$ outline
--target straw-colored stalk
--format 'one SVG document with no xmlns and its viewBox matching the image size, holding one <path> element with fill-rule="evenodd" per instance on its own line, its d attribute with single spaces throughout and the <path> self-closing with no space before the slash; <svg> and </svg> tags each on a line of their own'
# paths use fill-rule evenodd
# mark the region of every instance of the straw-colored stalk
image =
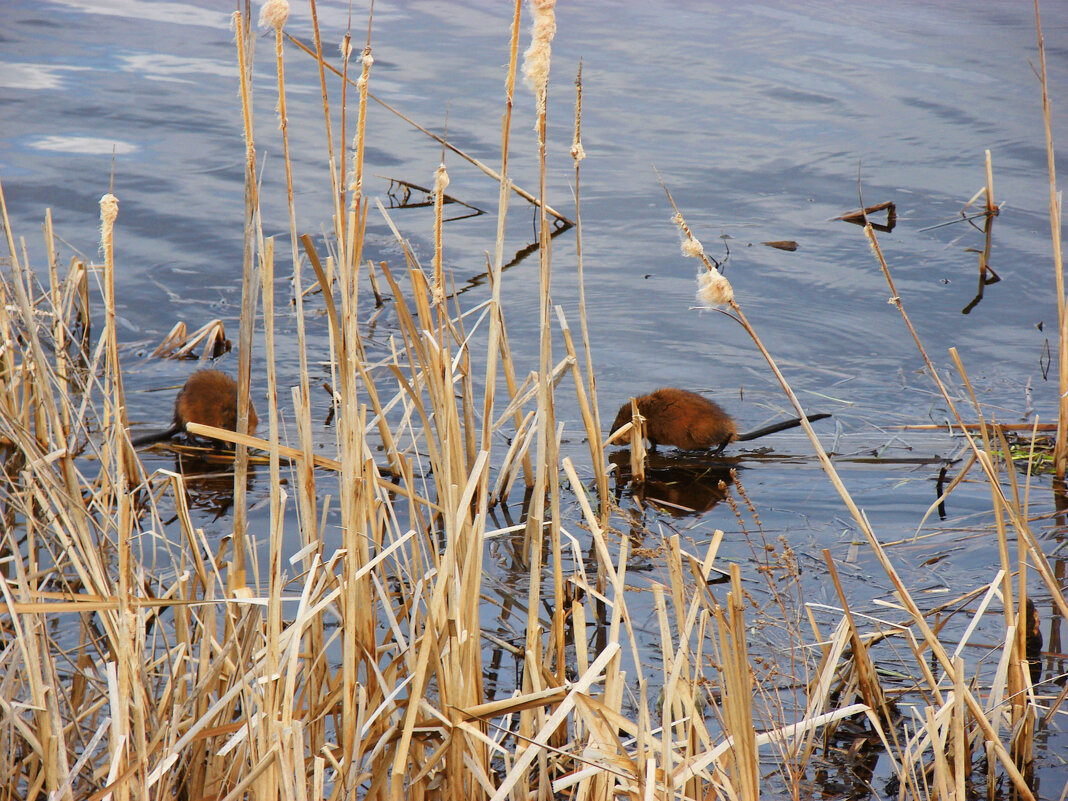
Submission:
<svg viewBox="0 0 1068 801">
<path fill-rule="evenodd" d="M 317 62 L 323 110 L 324 114 L 325 140 L 332 192 L 335 225 L 342 226 L 344 222 L 344 188 L 343 177 L 339 175 L 334 143 L 326 77 L 326 65 L 324 60 L 317 9 L 316 0 L 309 0 L 309 4 L 315 47 L 314 55 Z M 337 241 L 344 241 L 344 230 L 339 227 L 334 229 Z M 344 141 L 344 133 L 342 128 L 342 144 Z M 342 115 L 342 127 L 344 124 L 344 115 Z"/>
<path fill-rule="evenodd" d="M 760 781 L 757 749 L 751 704 L 753 695 L 752 680 L 749 664 L 744 616 L 745 597 L 742 591 L 740 570 L 737 563 L 731 563 L 731 592 L 727 594 L 727 610 L 717 609 L 716 614 L 718 627 L 724 713 L 724 727 L 732 742 L 731 761 L 732 778 L 742 801 L 758 801 L 760 794 Z"/>
<path fill-rule="evenodd" d="M 250 20 L 238 10 L 233 14 L 245 148 L 245 205 L 241 316 L 238 350 L 238 432 L 247 434 L 250 402 L 251 360 L 252 343 L 259 289 L 255 274 L 256 232 L 256 216 L 259 205 L 252 107 L 252 73 Z M 238 444 L 235 454 L 232 559 L 228 576 L 228 592 L 233 593 L 243 591 L 247 583 L 246 569 L 247 557 L 247 493 L 248 455 L 245 446 Z"/>
<path fill-rule="evenodd" d="M 432 294 L 434 303 L 439 309 L 439 314 L 441 318 L 447 317 L 447 307 L 445 303 L 445 279 L 443 265 L 442 214 L 445 195 L 445 190 L 450 182 L 444 161 L 435 169 L 433 193 L 434 213 L 434 238 Z"/>
<path fill-rule="evenodd" d="M 289 126 L 286 100 L 283 27 L 288 16 L 288 3 L 283 0 L 272 0 L 278 6 L 272 11 L 272 2 L 265 5 L 261 14 L 261 23 L 265 21 L 274 28 L 279 124 L 282 138 L 289 223 L 299 372 L 295 408 L 298 419 L 310 416 L 309 376 L 303 303 L 304 294 L 302 280 L 301 260 L 299 256 L 292 168 L 289 138 Z M 298 504 L 302 529 L 310 542 L 315 538 L 317 513 L 315 479 L 311 458 L 313 445 L 308 424 L 298 428 L 306 432 L 301 441 L 305 451 L 304 468 L 298 471 L 297 483 L 302 501 Z M 331 160 L 332 168 L 332 144 L 328 141 Z M 324 86 L 324 108 L 326 95 Z"/>
<path fill-rule="evenodd" d="M 575 375 L 579 403 L 589 445 L 593 470 L 597 483 L 599 504 L 603 523 L 607 523 L 611 513 L 609 482 L 605 462 L 603 441 L 587 315 L 583 264 L 580 179 L 580 165 L 585 157 L 581 136 L 582 104 L 582 65 L 580 61 L 575 80 L 576 94 L 574 134 L 570 151 L 574 167 L 575 232 L 576 261 L 579 298 L 578 297 L 580 327 L 585 358 L 586 387 L 579 381 L 580 373 L 576 368 Z M 569 355 L 575 356 L 573 346 L 568 344 Z M 564 333 L 570 343 L 570 333 Z M 558 318 L 563 316 L 558 309 Z"/>
<path fill-rule="evenodd" d="M 1049 210 L 1056 290 L 1057 294 L 1059 330 L 1058 365 L 1059 387 L 1058 422 L 1054 458 L 1056 476 L 1063 483 L 1068 462 L 1068 315 L 1066 305 L 1061 238 L 1061 210 L 1060 195 L 1057 188 L 1053 139 L 1044 42 L 1038 0 L 1034 0 L 1037 41 L 1039 56 L 1039 74 L 1042 92 L 1042 102 L 1049 182 Z"/>
<path fill-rule="evenodd" d="M 543 526 L 547 523 L 553 564 L 554 660 L 555 679 L 562 684 L 565 677 L 563 626 L 564 602 L 562 560 L 560 545 L 560 510 L 557 438 L 554 387 L 551 376 L 552 368 L 551 238 L 546 207 L 546 100 L 551 54 L 551 44 L 555 31 L 554 0 L 532 0 L 533 23 L 532 42 L 524 55 L 523 73 L 535 96 L 539 175 L 539 321 L 540 325 L 538 389 L 538 434 L 536 456 L 536 474 L 531 506 L 527 522 L 526 537 L 530 545 L 530 582 L 528 591 L 527 660 L 524 675 L 524 689 L 530 689 L 529 678 L 543 670 L 537 640 L 537 613 L 540 606 L 541 587 L 539 579 L 542 561 Z M 522 717 L 520 734 L 528 736 L 522 723 L 530 719 Z M 546 498 L 549 505 L 548 520 L 546 516 Z"/>
<path fill-rule="evenodd" d="M 493 255 L 487 269 L 491 294 L 491 313 L 487 340 L 481 449 L 490 451 L 492 431 L 490 425 L 494 417 L 498 359 L 503 362 L 508 390 L 513 399 L 516 394 L 515 372 L 511 359 L 501 306 L 502 273 L 504 240 L 511 183 L 508 173 L 508 161 L 511 137 L 511 120 L 513 111 L 515 82 L 517 68 L 522 0 L 514 0 L 512 23 L 510 29 L 508 69 L 505 84 L 505 109 L 502 120 L 501 139 L 501 165 L 498 180 L 499 186 L 497 224 Z M 522 463 L 527 486 L 532 485 L 534 478 L 529 456 L 524 448 Z M 522 430 L 522 415 L 517 408 L 513 417 L 517 430 Z M 485 514 L 485 507 L 480 507 L 480 513 Z"/>
</svg>

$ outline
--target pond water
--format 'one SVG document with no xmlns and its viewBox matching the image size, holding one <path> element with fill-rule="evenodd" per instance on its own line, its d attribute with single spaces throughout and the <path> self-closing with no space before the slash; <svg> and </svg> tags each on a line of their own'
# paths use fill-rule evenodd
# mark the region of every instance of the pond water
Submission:
<svg viewBox="0 0 1068 801">
<path fill-rule="evenodd" d="M 826 447 L 842 455 L 898 457 L 898 462 L 840 461 L 843 480 L 884 541 L 910 539 L 932 500 L 938 460 L 958 454 L 960 442 L 940 433 L 895 430 L 895 426 L 943 421 L 948 417 L 859 227 L 832 219 L 863 204 L 895 202 L 898 225 L 879 239 L 904 304 L 942 377 L 963 398 L 963 385 L 946 350 L 956 346 L 987 413 L 1004 422 L 1055 421 L 1057 385 L 1045 348 L 1056 349 L 1057 310 L 1048 215 L 1049 192 L 1033 12 L 1030 3 L 619 3 L 560 4 L 549 93 L 548 202 L 572 215 L 573 81 L 581 59 L 583 87 L 582 244 L 591 335 L 603 419 L 631 395 L 669 384 L 700 391 L 734 411 L 744 431 L 789 413 L 786 399 L 746 332 L 720 313 L 692 311 L 696 263 L 682 258 L 659 174 L 709 254 L 725 261 L 737 298 L 808 411 L 830 411 L 834 419 L 816 424 Z M 75 252 L 97 256 L 99 199 L 113 180 L 120 203 L 117 238 L 118 308 L 131 421 L 146 428 L 170 416 L 171 391 L 190 371 L 190 364 L 151 358 L 153 348 L 180 318 L 194 328 L 218 316 L 235 342 L 240 308 L 243 200 L 243 148 L 230 14 L 217 3 L 86 0 L 5 0 L 0 58 L 0 172 L 14 229 L 40 257 L 39 226 L 47 206 L 65 243 L 61 265 Z M 511 4 L 425 0 L 374 6 L 372 92 L 476 158 L 497 167 Z M 859 609 L 890 595 L 887 581 L 811 454 L 806 438 L 794 431 L 760 442 L 791 459 L 746 459 L 741 477 L 770 540 L 784 535 L 802 558 L 805 601 L 836 603 L 819 552 L 829 548 Z M 930 604 L 991 579 L 999 559 L 989 531 L 989 491 L 980 482 L 950 498 L 947 522 L 925 524 L 926 537 L 890 551 L 907 585 L 928 590 Z M 299 231 L 316 234 L 331 223 L 317 72 L 311 59 L 290 46 L 286 69 Z M 489 213 L 447 223 L 444 250 L 467 309 L 485 300 L 484 255 L 494 242 L 497 184 L 450 153 L 450 195 Z M 430 187 L 442 148 L 379 106 L 370 107 L 366 194 L 385 199 L 393 178 Z M 265 230 L 288 255 L 288 224 L 273 92 L 272 39 L 259 39 L 257 55 L 257 144 L 269 164 L 262 193 Z M 538 363 L 537 258 L 525 258 L 505 274 L 506 319 L 521 374 Z M 1048 2 L 1043 8 L 1055 141 L 1068 135 L 1068 5 Z M 985 183 L 984 150 L 992 151 L 995 199 L 1005 204 L 994 224 L 990 264 L 1001 279 L 964 315 L 976 292 L 983 233 L 958 219 L 961 208 Z M 727 531 L 722 557 L 750 564 L 751 549 L 730 509 L 722 504 L 699 516 L 648 515 L 644 522 L 704 543 L 718 527 Z M 534 192 L 538 182 L 532 94 L 518 90 L 510 170 L 514 182 Z M 577 330 L 576 234 L 572 229 L 553 239 L 553 295 Z M 1062 727 L 1047 738 L 1039 769 L 1039 794 L 1055 798 L 1065 782 L 1060 759 L 1068 746 Z M 430 208 L 390 212 L 426 265 L 433 250 Z M 587 476 L 589 459 L 577 404 L 568 396 L 558 406 L 568 452 Z M 404 261 L 384 220 L 372 213 L 364 256 L 400 267 Z M 533 242 L 533 216 L 515 199 L 504 251 L 516 253 Z M 320 24 L 330 53 L 344 32 L 348 3 L 319 2 Z M 285 385 L 298 373 L 293 321 L 279 321 L 279 372 Z M 310 44 L 309 12 L 297 2 L 286 30 Z M 1051 559 L 1063 559 L 1064 533 L 1040 521 Z M 1048 646 L 1058 622 L 1034 581 Z M 503 556 L 487 589 L 500 592 L 515 580 Z M 1047 478 L 1039 478 L 1032 496 L 1038 512 L 1051 508 Z M 324 325 L 309 330 L 309 351 L 328 352 Z M 253 503 L 270 489 L 263 470 L 253 481 Z M 352 25 L 360 43 L 367 22 L 361 5 Z M 792 253 L 760 244 L 778 239 L 797 242 Z M 260 369 L 252 387 L 257 400 L 267 385 Z M 280 280 L 277 305 L 287 309 L 288 287 Z M 236 372 L 235 353 L 220 366 Z"/>
</svg>

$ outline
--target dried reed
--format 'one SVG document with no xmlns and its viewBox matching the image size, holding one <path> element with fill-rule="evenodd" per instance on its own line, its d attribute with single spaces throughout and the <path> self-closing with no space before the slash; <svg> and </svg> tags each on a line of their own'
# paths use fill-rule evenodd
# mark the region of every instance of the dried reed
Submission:
<svg viewBox="0 0 1068 801">
<path fill-rule="evenodd" d="M 825 639 L 808 609 L 817 642 L 802 645 L 797 600 L 769 585 L 773 610 L 793 610 L 788 674 L 798 697 L 785 696 L 755 671 L 749 652 L 754 623 L 737 564 L 724 606 L 710 591 L 723 532 L 699 546 L 654 533 L 665 577 L 650 584 L 658 654 L 639 641 L 627 571 L 633 543 L 613 530 L 583 293 L 578 298 L 584 356 L 581 360 L 562 304 L 553 304 L 547 181 L 545 100 L 553 4 L 537 2 L 535 42 L 527 61 L 538 109 L 539 191 L 526 197 L 539 208 L 539 351 L 537 369 L 521 382 L 501 309 L 503 244 L 509 201 L 510 119 L 518 60 L 520 2 L 512 18 L 499 173 L 498 216 L 486 305 L 460 311 L 444 264 L 443 167 L 437 182 L 432 270 L 425 271 L 380 203 L 376 209 L 402 246 L 404 263 L 380 268 L 398 322 L 386 357 L 369 362 L 360 305 L 362 252 L 371 207 L 363 186 L 372 70 L 370 21 L 356 79 L 326 63 L 312 6 L 334 217 L 322 259 L 308 235 L 299 238 L 321 291 L 312 295 L 302 287 L 284 81 L 284 19 L 273 17 L 275 67 L 290 228 L 300 375 L 281 376 L 275 361 L 275 240 L 263 239 L 252 118 L 252 38 L 248 10 L 235 16 L 246 161 L 245 253 L 239 342 L 240 430 L 188 429 L 235 443 L 233 533 L 213 545 L 187 502 L 192 480 L 167 469 L 148 474 L 128 445 L 116 331 L 112 202 L 105 209 L 103 329 L 90 337 L 87 265 L 75 260 L 61 277 L 47 217 L 48 287 L 42 290 L 10 227 L 1 187 L 0 204 L 13 269 L 0 286 L 0 342 L 0 364 L 0 497 L 4 553 L 0 698 L 2 705 L 0 784 L 26 797 L 87 798 L 549 798 L 759 798 L 765 778 L 759 751 L 773 745 L 785 780 L 798 787 L 821 734 L 848 718 L 866 722 L 911 797 L 962 792 L 978 737 L 1027 798 L 1016 763 L 1027 759 L 1032 708 L 1017 629 L 1026 586 L 1010 579 L 1033 565 L 1050 587 L 1052 576 L 1026 524 L 1026 494 L 1001 492 L 988 441 L 975 449 L 1006 531 L 1017 530 L 1016 556 L 1003 549 L 1000 574 L 984 588 L 976 624 L 998 593 L 1006 600 L 1006 643 L 991 699 L 982 707 L 959 659 L 974 625 L 950 653 L 915 603 L 806 422 L 818 456 L 899 593 L 904 623 L 865 618 L 846 603 Z M 899 739 L 870 649 L 889 637 L 906 643 L 927 707 L 914 713 L 913 733 Z M 310 304 L 322 303 L 328 329 L 335 442 L 330 456 L 316 452 L 309 387 L 320 354 L 306 354 Z M 571 461 L 559 454 L 558 384 L 570 378 L 591 449 L 594 499 Z M 266 436 L 247 435 L 251 352 L 262 292 Z M 326 73 L 340 74 L 342 117 L 350 83 L 358 90 L 356 134 L 335 148 Z M 247 447 L 268 453 L 268 511 L 249 516 Z M 704 295 L 722 300 L 753 337 L 801 415 L 800 405 L 718 273 L 703 276 Z M 531 493 L 522 523 L 492 530 L 489 522 L 521 473 Z M 491 543 L 509 552 L 517 585 L 492 594 L 484 563 Z M 507 697 L 487 684 L 504 653 L 512 655 L 523 674 Z M 580 73 L 573 143 L 577 233 L 581 110 Z M 644 467 L 640 418 L 635 407 L 631 439 L 635 481 Z M 559 332 L 568 355 L 554 362 L 552 334 Z M 560 473 L 578 510 L 568 519 Z M 502 630 L 517 621 L 512 638 L 492 629 L 495 605 Z M 756 696 L 771 722 L 758 732 Z M 934 653 L 943 675 L 928 669 L 924 649 Z M 1000 728 L 1012 731 L 1012 756 L 1001 743 Z M 688 241 L 697 242 L 675 209 Z"/>
</svg>

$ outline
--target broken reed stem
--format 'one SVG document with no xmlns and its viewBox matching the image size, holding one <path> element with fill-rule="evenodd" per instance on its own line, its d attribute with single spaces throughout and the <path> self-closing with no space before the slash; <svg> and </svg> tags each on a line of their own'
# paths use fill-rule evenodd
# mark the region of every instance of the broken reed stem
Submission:
<svg viewBox="0 0 1068 801">
<path fill-rule="evenodd" d="M 854 667 L 861 692 L 866 704 L 874 710 L 890 731 L 900 759 L 901 750 L 891 712 L 879 681 L 878 676 L 867 649 L 857 628 L 829 549 L 823 549 L 822 553 L 843 610 L 844 617 L 849 629 Z"/>
<path fill-rule="evenodd" d="M 596 403 L 587 396 L 570 327 L 562 307 L 557 304 L 555 311 L 569 359 L 569 364 L 576 389 L 576 393 L 580 412 L 593 458 L 593 466 L 598 488 L 598 504 L 601 511 L 602 519 L 610 515 L 610 507 L 608 503 L 608 484 L 604 466 L 604 446 L 601 442 L 599 420 L 596 410 Z M 589 357 L 588 344 L 586 352 Z M 581 287 L 581 276 L 579 280 Z"/>
<path fill-rule="evenodd" d="M 67 384 L 70 365 L 70 355 L 68 351 L 68 329 L 64 323 L 68 316 L 64 312 L 63 288 L 59 282 L 57 261 L 58 253 L 56 249 L 51 209 L 46 209 L 44 231 L 45 244 L 48 262 L 49 279 L 53 319 L 52 334 L 54 342 L 56 379 L 61 387 Z M 69 440 L 71 425 L 70 409 L 66 403 L 59 406 L 60 419 L 55 421 L 61 426 L 60 440 L 65 443 Z M 76 261 L 68 271 L 66 284 L 69 285 Z"/>
<path fill-rule="evenodd" d="M 348 168 L 347 110 L 349 85 L 355 83 L 349 80 L 348 74 L 352 51 L 351 36 L 351 16 L 340 46 L 342 60 L 342 68 L 341 72 L 324 62 L 326 67 L 342 78 L 341 91 L 340 132 L 339 148 L 340 154 L 338 196 L 335 203 L 343 209 L 334 221 L 337 244 L 340 249 L 347 240 L 348 211 L 346 211 L 348 186 L 347 172 Z M 286 34 L 289 39 L 310 54 L 310 50 L 294 40 L 293 36 Z"/>
<path fill-rule="evenodd" d="M 1046 142 L 1049 185 L 1049 210 L 1056 290 L 1057 294 L 1059 330 L 1058 363 L 1059 395 L 1058 425 L 1054 455 L 1055 472 L 1059 481 L 1063 483 L 1068 462 L 1068 318 L 1066 307 L 1061 238 L 1061 207 L 1056 179 L 1054 146 L 1052 137 L 1050 104 L 1049 100 L 1045 52 L 1038 0 L 1034 0 L 1034 5 L 1039 61 L 1045 138 Z"/>
<path fill-rule="evenodd" d="M 449 179 L 443 159 L 435 171 L 433 195 L 434 213 L 434 247 L 432 259 L 433 267 L 433 281 L 431 290 L 434 304 L 437 308 L 439 317 L 439 326 L 443 325 L 448 316 L 443 265 L 442 214 L 445 191 L 448 185 Z M 439 329 L 439 342 L 443 338 Z"/>
<path fill-rule="evenodd" d="M 646 449 L 644 444 L 646 435 L 646 420 L 641 414 L 635 398 L 630 398 L 631 411 L 630 449 L 630 460 L 631 480 L 640 486 L 645 480 Z"/>
</svg>

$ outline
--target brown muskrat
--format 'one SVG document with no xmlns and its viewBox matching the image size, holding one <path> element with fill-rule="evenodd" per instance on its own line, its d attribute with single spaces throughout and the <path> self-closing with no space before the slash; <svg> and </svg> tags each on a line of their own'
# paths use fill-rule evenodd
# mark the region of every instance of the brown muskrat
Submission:
<svg viewBox="0 0 1068 801">
<path fill-rule="evenodd" d="M 749 440 L 801 425 L 801 418 L 793 418 L 739 435 L 735 422 L 725 410 L 714 402 L 696 393 L 677 388 L 667 387 L 636 398 L 639 413 L 645 418 L 645 433 L 652 451 L 661 443 L 687 450 L 705 449 L 722 450 L 729 442 Z M 632 420 L 631 405 L 628 401 L 621 406 L 610 431 L 614 432 Z M 807 415 L 808 422 L 830 417 L 826 413 Z"/>
<path fill-rule="evenodd" d="M 185 430 L 186 423 L 192 422 L 237 431 L 237 409 L 238 395 L 236 382 L 228 375 L 215 369 L 202 369 L 193 373 L 187 380 L 175 399 L 173 424 L 169 429 L 141 436 L 131 440 L 132 445 L 136 447 L 168 439 Z M 253 435 L 258 423 L 258 418 L 250 399 L 248 417 L 248 433 Z"/>
</svg>

